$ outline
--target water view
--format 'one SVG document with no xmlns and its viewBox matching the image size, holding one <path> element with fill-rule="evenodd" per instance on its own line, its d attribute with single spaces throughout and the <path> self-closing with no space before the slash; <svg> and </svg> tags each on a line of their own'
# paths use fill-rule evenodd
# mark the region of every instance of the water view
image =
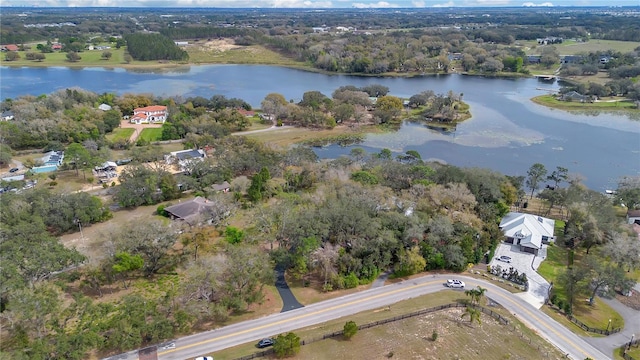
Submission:
<svg viewBox="0 0 640 360">
<path fill-rule="evenodd" d="M 391 95 L 407 98 L 424 90 L 446 93 L 450 90 L 463 94 L 464 101 L 470 104 L 473 117 L 461 124 L 452 133 L 430 128 L 420 123 L 405 123 L 399 131 L 380 134 L 369 134 L 360 146 L 374 153 L 386 148 L 398 153 L 415 149 L 426 159 L 435 159 L 459 166 L 489 168 L 511 175 L 524 175 L 532 163 L 542 162 L 549 170 L 561 165 L 582 176 L 586 185 L 597 190 L 616 188 L 619 177 L 640 174 L 640 113 L 570 113 L 537 105 L 529 101 L 531 97 L 557 90 L 560 86 L 531 79 L 495 79 L 457 75 L 428 76 L 413 78 L 384 78 L 318 74 L 292 69 L 267 66 L 235 65 L 205 65 L 162 70 L 129 71 L 121 69 L 87 68 L 81 69 L 59 68 L 18 68 L 0 67 L 0 98 L 14 98 L 26 94 L 39 95 L 71 87 L 79 87 L 96 92 L 135 93 L 151 93 L 158 96 L 186 97 L 201 96 L 208 98 L 216 94 L 243 99 L 258 108 L 266 95 L 273 92 L 279 93 L 294 101 L 299 101 L 305 91 L 319 90 L 329 97 L 336 88 L 345 85 L 361 86 L 379 84 L 389 87 Z M 331 146 L 316 150 L 322 158 L 333 158 L 349 153 L 350 147 Z"/>
</svg>

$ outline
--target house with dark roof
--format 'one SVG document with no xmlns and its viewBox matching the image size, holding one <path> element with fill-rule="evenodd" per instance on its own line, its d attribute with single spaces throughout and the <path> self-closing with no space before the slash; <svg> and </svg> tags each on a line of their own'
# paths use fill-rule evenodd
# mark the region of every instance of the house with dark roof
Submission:
<svg viewBox="0 0 640 360">
<path fill-rule="evenodd" d="M 592 101 L 591 100 L 590 96 L 586 95 L 583 95 L 575 91 L 571 91 L 564 94 L 560 95 L 559 100 L 564 101 L 588 102 Z"/>
<path fill-rule="evenodd" d="M 627 214 L 627 218 L 628 224 L 636 224 L 640 225 L 640 210 L 628 210 Z"/>
<path fill-rule="evenodd" d="M 537 255 L 543 244 L 545 244 L 555 240 L 554 235 L 555 220 L 550 219 L 525 213 L 509 212 L 502 220 L 499 227 L 503 232 L 505 237 L 505 242 L 519 246 L 520 251 L 530 253 Z"/>
<path fill-rule="evenodd" d="M 51 151 L 47 153 L 46 153 L 44 157 L 42 157 L 42 162 L 43 162 L 45 166 L 52 165 L 58 166 L 62 165 L 64 158 L 64 152 L 62 151 Z"/>
<path fill-rule="evenodd" d="M 207 217 L 207 211 L 213 207 L 216 204 L 212 201 L 202 197 L 196 197 L 196 198 L 167 207 L 164 209 L 172 220 L 182 220 L 188 222 L 195 222 L 201 216 Z"/>
<path fill-rule="evenodd" d="M 564 55 L 566 56 L 561 56 L 560 61 L 561 64 L 575 64 L 582 63 L 583 59 L 583 57 L 578 55 Z"/>
<path fill-rule="evenodd" d="M 215 184 L 211 185 L 211 187 L 214 191 L 219 192 L 225 192 L 223 193 L 229 192 L 230 188 L 230 184 L 226 181 L 222 182 L 224 183 L 219 184 Z"/>
</svg>

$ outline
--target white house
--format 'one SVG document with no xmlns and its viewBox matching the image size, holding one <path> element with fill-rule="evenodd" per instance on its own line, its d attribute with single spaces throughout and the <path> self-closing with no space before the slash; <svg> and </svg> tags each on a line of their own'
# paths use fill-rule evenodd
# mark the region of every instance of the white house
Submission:
<svg viewBox="0 0 640 360">
<path fill-rule="evenodd" d="M 627 215 L 628 224 L 633 224 L 635 223 L 640 224 L 640 210 L 628 210 Z"/>
<path fill-rule="evenodd" d="M 151 123 L 158 124 L 162 124 L 166 121 L 167 115 L 167 106 L 155 105 L 154 106 L 150 106 L 139 108 L 134 109 L 133 114 L 130 118 L 130 123 L 141 124 L 147 124 Z"/>
<path fill-rule="evenodd" d="M 503 232 L 505 237 L 505 242 L 510 243 L 515 245 L 519 245 L 520 251 L 536 254 L 537 255 L 543 244 L 545 244 L 555 240 L 554 235 L 555 220 L 550 219 L 525 213 L 509 212 L 502 220 L 499 227 Z"/>
<path fill-rule="evenodd" d="M 110 105 L 103 103 L 97 107 L 99 108 L 97 109 L 104 111 L 108 111 L 112 109 L 112 107 Z"/>
<path fill-rule="evenodd" d="M 181 171 L 188 171 L 193 163 L 197 161 L 202 161 L 206 156 L 204 151 L 200 149 L 191 149 L 187 150 L 171 152 L 169 155 L 165 155 L 165 160 L 167 164 L 177 164 Z"/>
</svg>

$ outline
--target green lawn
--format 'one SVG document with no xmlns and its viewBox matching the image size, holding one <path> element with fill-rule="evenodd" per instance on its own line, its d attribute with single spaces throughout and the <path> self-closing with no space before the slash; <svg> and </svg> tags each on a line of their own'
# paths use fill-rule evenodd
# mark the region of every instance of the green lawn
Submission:
<svg viewBox="0 0 640 360">
<path fill-rule="evenodd" d="M 112 133 L 107 135 L 106 138 L 111 141 L 115 141 L 129 139 L 134 132 L 136 130 L 132 128 L 115 128 Z"/>
<path fill-rule="evenodd" d="M 630 52 L 640 45 L 640 43 L 636 42 L 625 41 L 607 40 L 593 39 L 586 42 L 579 42 L 567 40 L 560 44 L 553 44 L 561 55 L 576 55 L 574 54 L 611 50 L 618 51 L 624 53 Z M 539 46 L 535 40 L 530 41 L 518 41 L 524 48 L 527 55 L 539 55 L 544 47 L 545 46 Z"/>
<path fill-rule="evenodd" d="M 138 138 L 139 140 L 141 139 L 150 142 L 157 141 L 161 140 L 162 136 L 162 128 L 147 128 L 143 129 Z"/>
<path fill-rule="evenodd" d="M 27 60 L 26 57 L 27 52 L 38 52 L 34 46 L 32 50 L 28 51 L 19 51 L 20 59 L 13 61 L 6 61 L 4 56 L 0 56 L 0 64 L 4 66 L 103 66 L 107 67 L 112 66 L 120 66 L 125 63 L 124 58 L 124 48 L 116 49 L 113 45 L 108 51 L 112 53 L 112 57 L 108 60 L 102 59 L 103 50 L 88 50 L 78 53 L 82 59 L 76 62 L 69 62 L 66 57 L 67 53 L 58 51 L 45 54 L 45 60 L 39 61 Z"/>
<path fill-rule="evenodd" d="M 615 101 L 603 100 L 591 103 L 583 103 L 575 101 L 563 101 L 557 100 L 555 95 L 542 95 L 530 99 L 534 102 L 541 105 L 564 110 L 583 110 L 587 109 L 592 110 L 638 110 L 632 101 L 627 101 L 623 99 L 611 99 Z"/>
</svg>

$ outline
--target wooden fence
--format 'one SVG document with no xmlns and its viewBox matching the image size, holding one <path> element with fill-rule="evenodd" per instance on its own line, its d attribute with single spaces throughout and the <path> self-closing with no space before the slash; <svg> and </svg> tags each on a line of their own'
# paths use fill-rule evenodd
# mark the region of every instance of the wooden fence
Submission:
<svg viewBox="0 0 640 360">
<path fill-rule="evenodd" d="M 611 329 L 607 329 L 603 330 L 603 329 L 594 328 L 590 327 L 583 323 L 579 320 L 571 315 L 568 315 L 567 317 L 569 321 L 570 321 L 578 326 L 583 330 L 589 332 L 595 333 L 607 336 L 613 334 L 620 332 L 623 329 L 619 328 Z M 561 309 L 552 304 L 548 305 L 553 309 L 562 314 L 564 314 Z"/>
<path fill-rule="evenodd" d="M 622 357 L 626 360 L 636 360 L 635 358 L 627 354 L 627 352 L 631 347 L 632 346 L 636 347 L 640 346 L 640 339 L 637 339 L 624 345 L 624 347 L 622 350 Z"/>
<path fill-rule="evenodd" d="M 458 308 L 470 306 L 494 318 L 504 325 L 509 325 L 510 321 L 499 313 L 481 306 L 463 303 L 451 303 L 417 311 L 410 313 L 357 326 L 359 330 L 366 329 L 385 324 L 421 315 L 452 308 Z M 341 336 L 343 335 L 343 330 L 325 334 L 314 338 L 301 340 L 301 345 L 305 345 L 324 340 Z M 263 357 L 274 353 L 273 349 L 271 349 L 234 359 L 237 360 L 248 360 Z M 531 340 L 527 338 L 529 343 L 531 344 Z M 514 325 L 512 329 L 517 329 Z"/>
</svg>

